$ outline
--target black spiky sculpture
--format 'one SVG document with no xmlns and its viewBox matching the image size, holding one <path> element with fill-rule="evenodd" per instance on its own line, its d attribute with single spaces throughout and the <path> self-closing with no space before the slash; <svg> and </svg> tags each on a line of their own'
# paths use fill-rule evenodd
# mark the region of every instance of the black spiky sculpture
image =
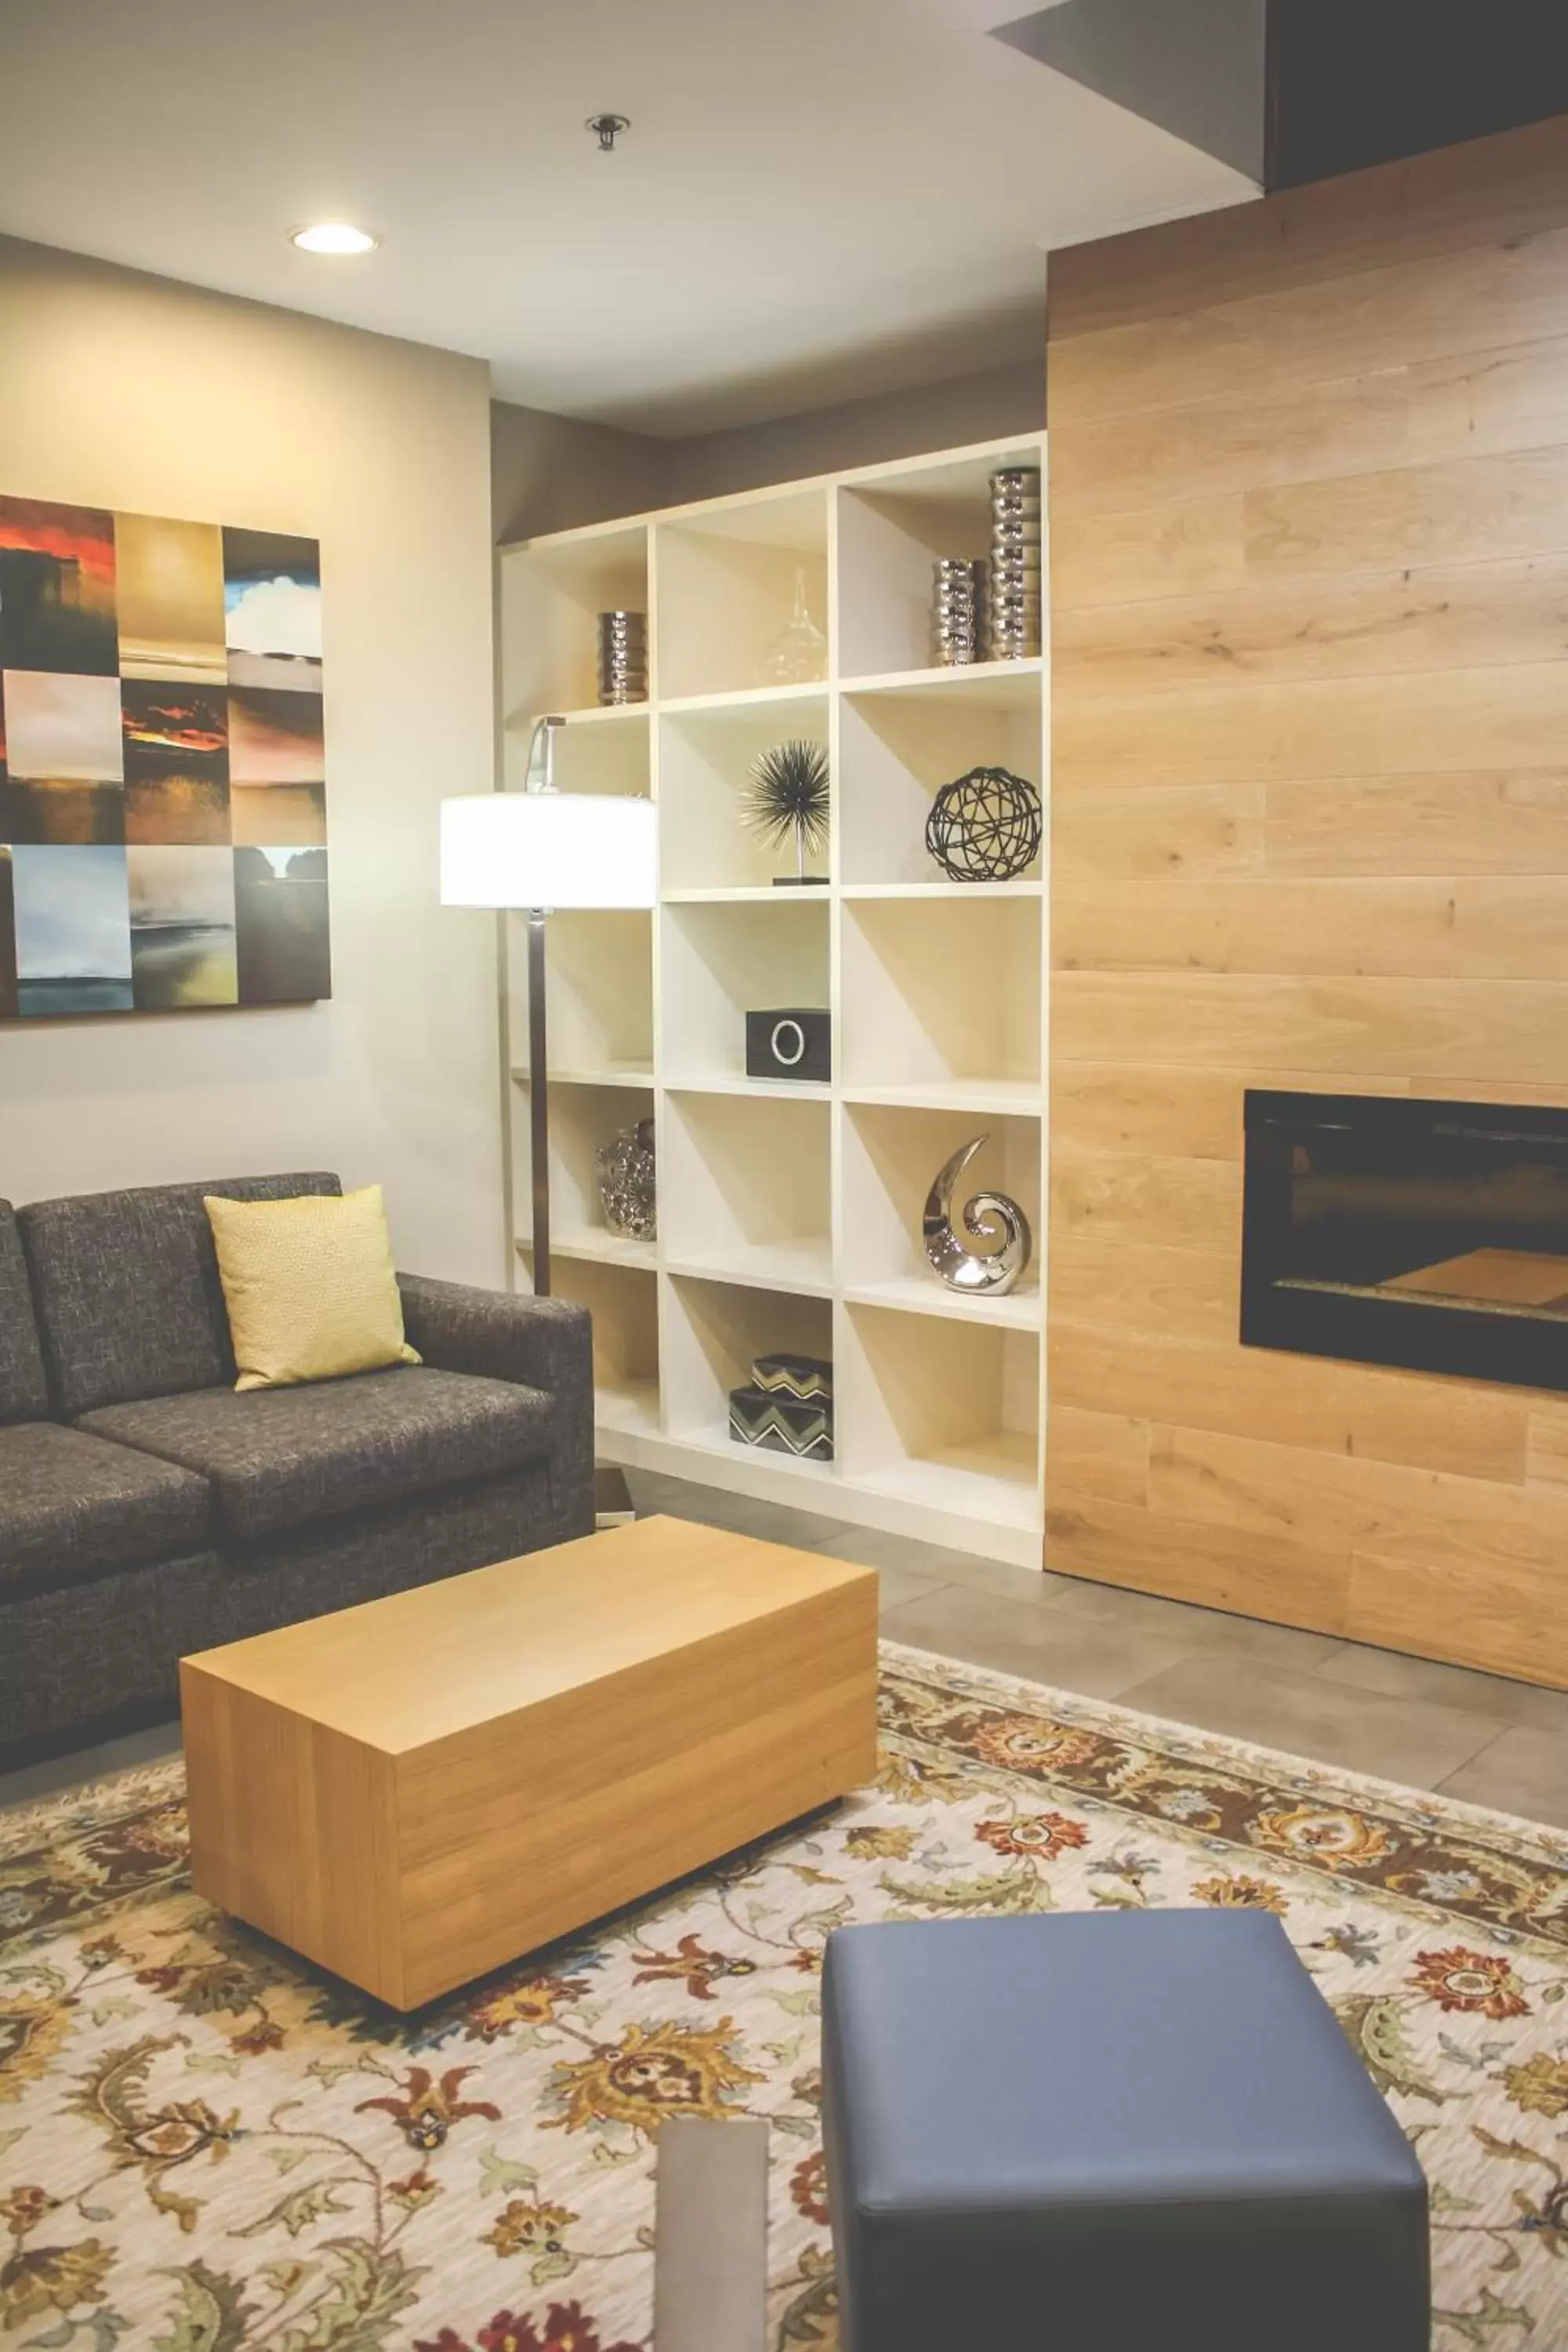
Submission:
<svg viewBox="0 0 1568 2352">
<path fill-rule="evenodd" d="M 744 822 L 772 845 L 795 840 L 797 870 L 794 876 L 773 877 L 777 887 L 806 887 L 823 882 L 825 877 L 805 873 L 805 856 L 822 850 L 829 835 L 829 768 L 826 751 L 818 742 L 794 739 L 773 746 L 757 759 L 750 769 L 742 803 Z"/>
</svg>

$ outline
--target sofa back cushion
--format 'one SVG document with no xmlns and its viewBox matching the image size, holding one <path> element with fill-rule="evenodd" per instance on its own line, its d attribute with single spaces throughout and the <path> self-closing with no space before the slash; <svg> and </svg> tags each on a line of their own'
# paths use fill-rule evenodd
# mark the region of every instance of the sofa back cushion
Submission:
<svg viewBox="0 0 1568 2352">
<path fill-rule="evenodd" d="M 251 1201 L 340 1192 L 337 1177 L 315 1171 L 71 1197 L 32 1204 L 16 1213 L 36 1298 L 49 1388 L 57 1411 L 71 1418 L 103 1406 L 233 1383 L 236 1367 L 205 1195 Z"/>
<path fill-rule="evenodd" d="M 0 1424 L 43 1419 L 48 1412 L 48 1398 L 27 1273 L 15 1216 L 9 1202 L 0 1201 Z"/>
</svg>

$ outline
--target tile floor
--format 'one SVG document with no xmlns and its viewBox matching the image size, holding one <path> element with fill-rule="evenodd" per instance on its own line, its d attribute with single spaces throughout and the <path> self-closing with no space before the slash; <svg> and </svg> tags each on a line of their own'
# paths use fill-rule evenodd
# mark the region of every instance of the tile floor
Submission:
<svg viewBox="0 0 1568 2352">
<path fill-rule="evenodd" d="M 883 1630 L 891 1639 L 1301 1755 L 1568 1828 L 1568 1694 L 1065 1577 L 1016 1569 L 644 1473 L 631 1478 L 639 1509 L 719 1522 L 866 1563 L 880 1570 Z"/>
<path fill-rule="evenodd" d="M 637 1473 L 630 1477 L 638 1508 L 726 1526 L 872 1565 L 880 1572 L 882 1626 L 891 1639 L 1217 1731 L 1568 1828 L 1568 1695 L 1056 1575 L 1016 1569 L 678 1480 Z M 100 1773 L 174 1752 L 178 1726 L 169 1725 L 0 1778 L 0 1807 L 72 1787 Z"/>
</svg>

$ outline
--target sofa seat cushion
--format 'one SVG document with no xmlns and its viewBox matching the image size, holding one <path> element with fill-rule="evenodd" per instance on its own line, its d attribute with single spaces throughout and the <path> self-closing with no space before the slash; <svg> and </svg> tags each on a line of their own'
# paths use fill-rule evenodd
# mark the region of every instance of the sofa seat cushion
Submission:
<svg viewBox="0 0 1568 2352">
<path fill-rule="evenodd" d="M 213 1515 L 211 1492 L 204 1479 L 190 1471 L 55 1423 L 36 1423 L 0 1427 L 0 1592 L 47 1584 L 65 1585 L 198 1551 L 210 1540 Z"/>
<path fill-rule="evenodd" d="M 526 1386 L 428 1369 L 408 1367 L 301 1387 L 242 1393 L 225 1388 L 106 1407 L 84 1416 L 80 1427 L 195 1473 L 213 1482 L 222 1533 L 241 1543 L 347 1512 L 513 1469 L 549 1448 L 552 1408 L 549 1397 Z"/>
</svg>

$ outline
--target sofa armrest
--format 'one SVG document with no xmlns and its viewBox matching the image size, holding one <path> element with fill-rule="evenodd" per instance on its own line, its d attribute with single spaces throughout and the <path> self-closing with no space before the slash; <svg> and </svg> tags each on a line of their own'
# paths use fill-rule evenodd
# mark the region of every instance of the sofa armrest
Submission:
<svg viewBox="0 0 1568 2352">
<path fill-rule="evenodd" d="M 592 1402 L 591 1326 L 587 1308 L 564 1300 L 534 1298 L 421 1276 L 398 1274 L 407 1339 L 427 1363 L 436 1368 L 529 1385 L 561 1397 L 572 1391 Z"/>
<path fill-rule="evenodd" d="M 526 1385 L 546 1392 L 553 1403 L 552 1465 L 566 1534 L 586 1533 L 593 1528 L 594 1392 L 591 1319 L 587 1308 L 569 1301 L 529 1297 L 426 1277 L 398 1274 L 407 1340 L 431 1367 Z"/>
</svg>

